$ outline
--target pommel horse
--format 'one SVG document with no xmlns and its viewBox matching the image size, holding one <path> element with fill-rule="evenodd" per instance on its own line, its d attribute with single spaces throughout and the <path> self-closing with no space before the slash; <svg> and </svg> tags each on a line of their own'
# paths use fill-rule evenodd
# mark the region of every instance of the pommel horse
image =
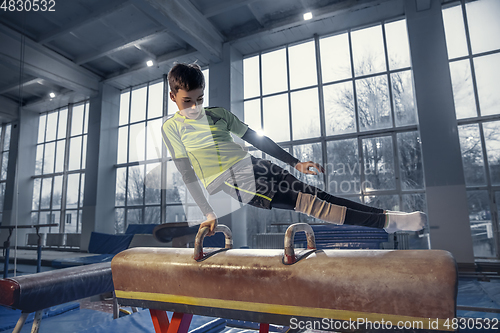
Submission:
<svg viewBox="0 0 500 333">
<path fill-rule="evenodd" d="M 201 229 L 196 236 L 195 250 L 186 248 L 136 248 L 125 250 L 114 257 L 111 265 L 116 296 L 121 305 L 149 308 L 151 313 L 156 332 L 186 333 L 193 314 L 257 322 L 261 324 L 260 332 L 266 332 L 270 323 L 291 326 L 291 321 L 320 321 L 328 319 L 336 331 L 352 332 L 353 321 L 357 321 L 356 332 L 384 332 L 367 323 L 391 322 L 393 332 L 398 323 L 413 323 L 412 328 L 405 331 L 432 332 L 449 331 L 445 324 L 446 320 L 452 320 L 456 315 L 457 272 L 455 260 L 449 252 L 438 250 L 316 250 L 313 231 L 309 225 L 302 223 L 290 226 L 285 235 L 285 251 L 272 249 L 231 249 L 231 233 L 227 227 L 218 225 L 217 230 L 226 234 L 226 248 L 215 250 L 203 249 L 202 244 L 208 229 Z M 296 231 L 306 231 L 309 248 L 296 254 L 293 245 L 293 238 Z M 164 311 L 175 311 L 170 324 Z"/>
</svg>

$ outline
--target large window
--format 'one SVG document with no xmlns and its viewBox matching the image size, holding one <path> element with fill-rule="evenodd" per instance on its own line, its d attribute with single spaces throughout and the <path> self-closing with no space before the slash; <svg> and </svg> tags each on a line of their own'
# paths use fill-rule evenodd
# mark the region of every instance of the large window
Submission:
<svg viewBox="0 0 500 333">
<path fill-rule="evenodd" d="M 11 124 L 4 124 L 0 126 L 0 226 L 2 221 L 4 207 L 5 189 L 7 178 L 7 170 L 9 158 L 10 143 L 11 133 Z"/>
<path fill-rule="evenodd" d="M 36 154 L 36 162 L 31 219 L 33 224 L 59 223 L 59 227 L 53 227 L 42 231 L 52 233 L 81 233 L 81 226 L 86 158 L 89 104 L 89 102 L 79 103 L 67 107 L 41 114 L 39 120 L 38 140 Z"/>
<path fill-rule="evenodd" d="M 475 257 L 499 257 L 499 232 L 498 211 L 500 195 L 500 98 L 497 81 L 500 76 L 500 30 L 500 2 L 495 0 L 482 0 L 471 2 L 465 2 L 443 9 L 443 15 L 450 68 L 463 161 L 469 208 L 469 216 Z"/>
<path fill-rule="evenodd" d="M 414 99 L 412 73 L 405 19 L 400 19 L 359 29 L 355 29 L 329 36 L 324 36 L 244 58 L 244 107 L 245 121 L 251 128 L 262 131 L 302 161 L 312 160 L 326 166 L 327 173 L 317 176 L 305 175 L 293 170 L 296 177 L 331 193 L 385 209 L 408 211 L 425 210 L 425 193 L 419 133 L 417 129 L 417 114 Z M 269 229 L 274 222 L 305 220 L 305 216 L 277 210 L 266 212 L 250 208 L 252 218 L 260 221 L 267 219 L 268 225 L 256 223 Z M 256 156 L 261 156 L 260 152 L 254 152 Z"/>
<path fill-rule="evenodd" d="M 181 177 L 163 144 L 161 129 L 162 125 L 166 118 L 178 111 L 177 107 L 168 96 L 168 82 L 161 80 L 122 91 L 121 95 L 118 146 L 116 190 L 115 203 L 115 233 L 124 232 L 129 224 L 154 224 L 201 219 L 203 216 L 186 189 Z M 204 106 L 208 105 L 208 70 L 203 70 L 206 82 Z"/>
</svg>

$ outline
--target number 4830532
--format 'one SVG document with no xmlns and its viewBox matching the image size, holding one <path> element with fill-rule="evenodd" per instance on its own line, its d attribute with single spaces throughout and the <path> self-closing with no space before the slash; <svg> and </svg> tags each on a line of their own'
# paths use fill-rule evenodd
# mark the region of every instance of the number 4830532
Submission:
<svg viewBox="0 0 500 333">
<path fill-rule="evenodd" d="M 0 10 L 3 10 L 4 12 L 11 11 L 9 12 L 19 11 L 17 12 L 25 11 L 29 12 L 30 11 L 38 12 L 39 11 L 55 11 L 55 0 L 3 0 L 0 6 Z"/>
</svg>

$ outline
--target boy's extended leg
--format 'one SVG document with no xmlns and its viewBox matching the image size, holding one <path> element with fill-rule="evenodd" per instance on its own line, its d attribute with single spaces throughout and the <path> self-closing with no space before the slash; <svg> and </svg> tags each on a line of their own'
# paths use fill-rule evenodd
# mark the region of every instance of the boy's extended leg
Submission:
<svg viewBox="0 0 500 333">
<path fill-rule="evenodd" d="M 424 213 L 420 212 L 409 213 L 393 212 L 384 213 L 382 209 L 375 208 L 358 203 L 349 200 L 336 197 L 300 181 L 290 174 L 287 174 L 280 183 L 272 201 L 271 206 L 275 208 L 290 209 L 308 214 L 324 221 L 339 224 L 347 224 L 364 226 L 378 228 L 385 228 L 386 231 L 391 232 L 402 230 L 416 231 L 422 229 L 426 223 L 426 217 Z"/>
</svg>

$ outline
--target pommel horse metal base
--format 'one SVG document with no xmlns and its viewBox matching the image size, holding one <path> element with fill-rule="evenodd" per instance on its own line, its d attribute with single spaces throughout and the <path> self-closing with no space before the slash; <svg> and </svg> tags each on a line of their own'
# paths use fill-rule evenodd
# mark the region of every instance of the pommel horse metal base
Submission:
<svg viewBox="0 0 500 333">
<path fill-rule="evenodd" d="M 221 249 L 211 253 L 200 253 L 200 240 L 207 231 L 202 229 L 197 237 L 195 256 L 191 249 L 177 248 L 136 248 L 125 250 L 114 257 L 111 266 L 116 295 L 121 305 L 150 308 L 157 332 L 186 332 L 193 314 L 291 326 L 292 317 L 297 321 L 320 321 L 325 318 L 338 323 L 364 320 L 368 322 L 390 322 L 395 326 L 400 322 L 422 322 L 421 331 L 448 331 L 445 325 L 447 319 L 452 320 L 456 312 L 457 276 L 456 263 L 449 252 L 437 250 L 315 250 L 314 237 L 311 229 L 301 225 L 292 227 L 285 240 L 285 252 L 278 250 Z M 309 234 L 308 249 L 298 254 L 293 251 L 293 233 L 297 227 Z M 170 327 L 164 311 L 176 311 Z M 366 326 L 358 326 L 358 332 L 378 331 Z M 265 330 L 265 325 L 261 325 L 261 331 Z"/>
</svg>

